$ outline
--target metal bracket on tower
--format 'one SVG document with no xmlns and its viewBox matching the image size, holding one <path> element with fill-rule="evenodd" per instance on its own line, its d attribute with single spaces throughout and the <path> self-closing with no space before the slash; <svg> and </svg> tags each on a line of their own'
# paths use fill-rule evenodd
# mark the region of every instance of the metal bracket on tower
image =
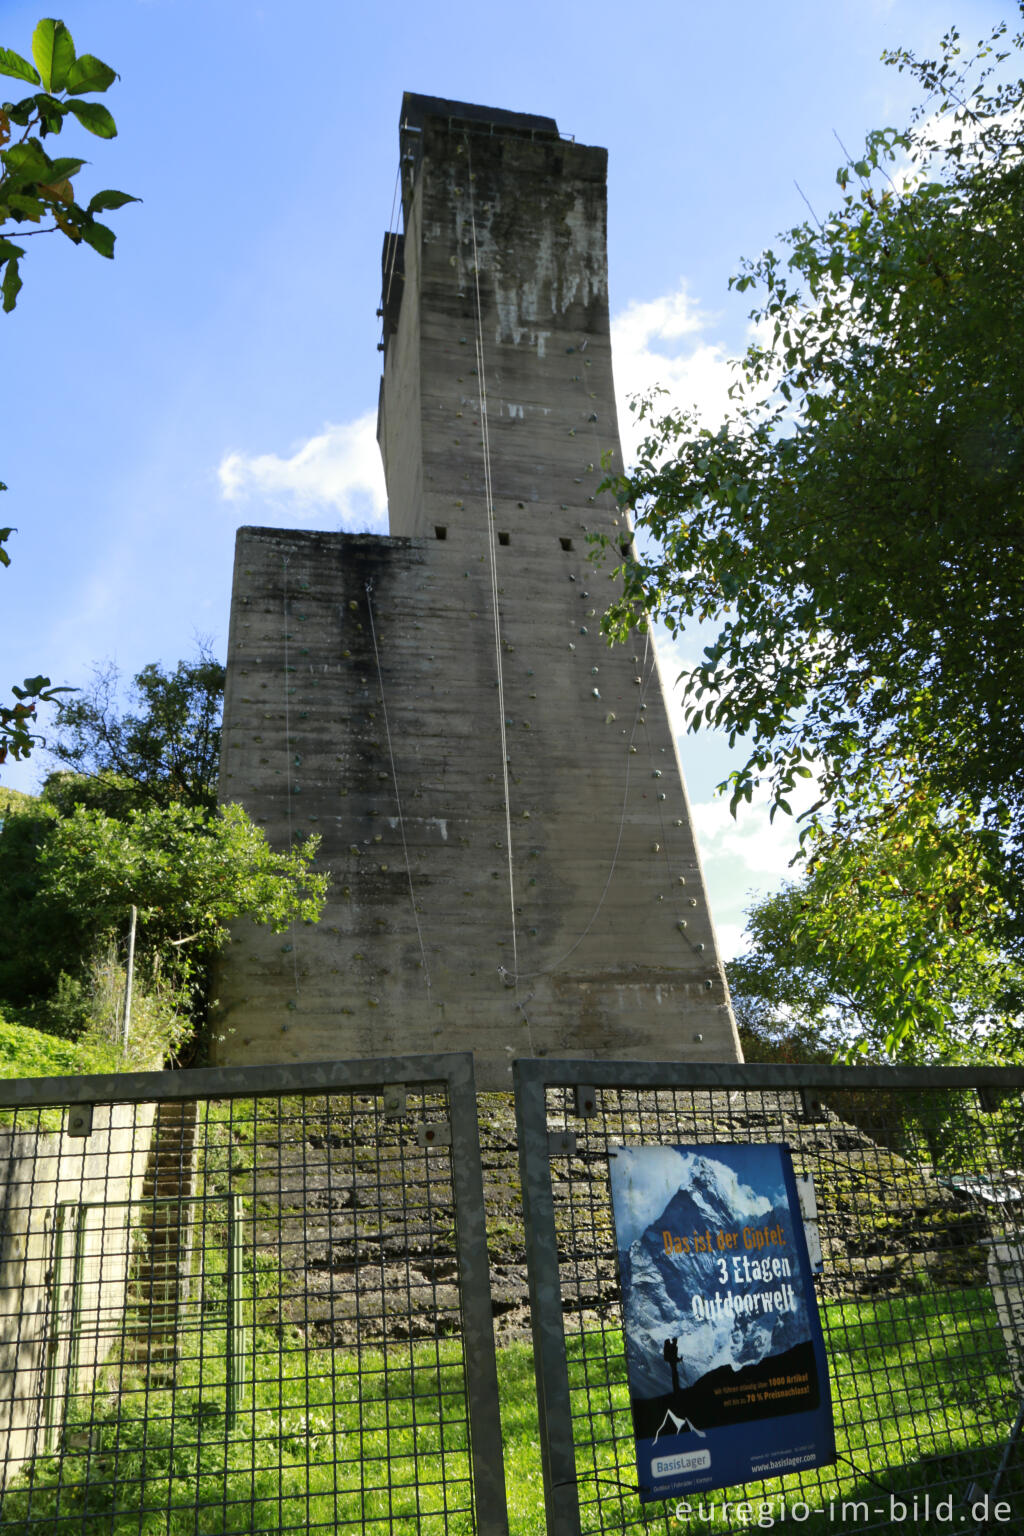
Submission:
<svg viewBox="0 0 1024 1536">
<path fill-rule="evenodd" d="M 385 1088 L 383 1095 L 384 1111 L 386 1118 L 402 1118 L 407 1112 L 407 1096 L 405 1084 L 394 1084 Z"/>
<path fill-rule="evenodd" d="M 452 1141 L 451 1127 L 449 1122 L 445 1121 L 419 1124 L 416 1128 L 417 1145 L 427 1148 L 450 1146 Z"/>
<path fill-rule="evenodd" d="M 82 1104 L 69 1107 L 65 1133 L 69 1136 L 86 1138 L 91 1134 L 93 1126 L 93 1106 L 89 1104 Z"/>
<path fill-rule="evenodd" d="M 576 1153 L 576 1137 L 574 1131 L 567 1129 L 550 1130 L 548 1136 L 549 1156 L 570 1156 Z"/>
<path fill-rule="evenodd" d="M 578 1084 L 575 1088 L 575 1114 L 582 1118 L 592 1118 L 597 1114 L 596 1100 L 596 1092 L 593 1086 Z"/>
</svg>

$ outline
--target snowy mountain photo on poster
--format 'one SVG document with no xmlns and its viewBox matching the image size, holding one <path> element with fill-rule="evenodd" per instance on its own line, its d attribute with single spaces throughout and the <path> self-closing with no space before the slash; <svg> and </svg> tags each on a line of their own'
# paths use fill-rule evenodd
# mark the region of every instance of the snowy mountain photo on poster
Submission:
<svg viewBox="0 0 1024 1536">
<path fill-rule="evenodd" d="M 784 1145 L 621 1146 L 610 1150 L 610 1177 L 621 1283 L 627 1366 L 642 1500 L 647 1502 L 690 1491 L 720 1488 L 834 1461 L 835 1453 L 827 1365 L 790 1154 Z"/>
</svg>

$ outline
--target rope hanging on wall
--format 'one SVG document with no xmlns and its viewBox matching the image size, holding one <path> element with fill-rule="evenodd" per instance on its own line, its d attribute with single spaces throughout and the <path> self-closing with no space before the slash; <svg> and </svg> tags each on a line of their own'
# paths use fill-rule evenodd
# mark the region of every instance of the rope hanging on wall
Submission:
<svg viewBox="0 0 1024 1536">
<path fill-rule="evenodd" d="M 290 672 L 289 656 L 288 581 L 288 555 L 283 555 L 282 560 L 282 585 L 284 712 L 285 729 L 287 826 L 289 854 L 293 849 L 294 836 L 293 817 L 292 756 L 290 732 L 289 680 Z M 297 1007 L 300 990 L 298 960 L 293 922 L 288 931 L 291 941 L 295 1002 Z"/>
<path fill-rule="evenodd" d="M 401 800 L 391 734 L 378 644 L 374 619 L 372 582 L 366 582 L 365 589 L 371 636 L 375 660 L 382 711 L 402 847 L 408 882 L 411 906 L 419 944 L 425 984 L 429 999 L 431 988 L 431 980 L 417 908 L 405 829 L 404 816 Z"/>
<path fill-rule="evenodd" d="M 498 703 L 499 736 L 502 768 L 513 966 L 510 972 L 503 967 L 498 968 L 503 979 L 518 985 L 518 940 L 516 919 L 505 701 L 496 548 L 496 524 L 493 500 L 486 379 L 484 353 L 479 254 L 473 190 L 473 177 L 470 140 L 465 136 L 469 193 L 468 206 L 472 243 L 476 330 L 475 343 L 479 384 L 480 422 L 483 448 L 488 560 L 492 606 Z"/>
</svg>

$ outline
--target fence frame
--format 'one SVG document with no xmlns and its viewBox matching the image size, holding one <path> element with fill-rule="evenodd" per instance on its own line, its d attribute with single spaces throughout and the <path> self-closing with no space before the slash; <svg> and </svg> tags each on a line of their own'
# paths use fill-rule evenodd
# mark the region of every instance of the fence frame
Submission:
<svg viewBox="0 0 1024 1536">
<path fill-rule="evenodd" d="M 446 1088 L 450 1121 L 451 1168 L 456 1215 L 456 1244 L 474 1501 L 478 1536 L 508 1536 L 508 1524 L 479 1139 L 477 1101 L 472 1052 L 454 1052 L 306 1063 L 207 1068 L 70 1077 L 0 1080 L 0 1109 L 26 1110 L 57 1106 L 85 1112 L 78 1123 L 89 1126 L 92 1107 L 108 1104 L 130 1104 L 280 1096 L 291 1094 L 371 1093 L 410 1083 Z"/>
<path fill-rule="evenodd" d="M 577 1088 L 577 1114 L 587 1114 L 584 1089 L 615 1088 L 642 1092 L 661 1089 L 779 1091 L 796 1092 L 863 1089 L 976 1090 L 996 1096 L 1024 1092 L 1024 1068 L 973 1067 L 924 1067 L 614 1061 L 518 1058 L 512 1066 L 519 1152 L 547 1526 L 552 1536 L 581 1536 L 581 1521 L 550 1158 L 572 1153 L 571 1132 L 563 1136 L 548 1127 L 546 1093 L 549 1088 Z"/>
</svg>

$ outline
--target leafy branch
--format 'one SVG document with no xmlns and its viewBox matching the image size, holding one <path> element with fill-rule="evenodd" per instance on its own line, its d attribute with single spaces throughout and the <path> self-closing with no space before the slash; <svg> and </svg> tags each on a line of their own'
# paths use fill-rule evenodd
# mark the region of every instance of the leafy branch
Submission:
<svg viewBox="0 0 1024 1536">
<path fill-rule="evenodd" d="M 85 244 L 106 258 L 114 257 L 115 233 L 96 216 L 139 200 L 126 193 L 109 189 L 97 192 L 84 205 L 77 200 L 73 181 L 87 162 L 79 157 L 51 157 L 42 141 L 60 134 L 69 117 L 99 139 L 113 139 L 118 129 L 106 105 L 86 98 L 106 91 L 118 76 L 112 68 L 91 54 L 77 55 L 70 31 L 61 20 L 45 18 L 36 25 L 32 40 L 33 64 L 11 49 L 0 47 L 0 74 L 38 88 L 17 102 L 0 103 L 0 291 L 4 313 L 14 310 L 22 284 L 20 265 L 26 248 L 10 237 L 11 226 L 18 226 L 18 241 L 40 234 L 60 232 L 75 245 Z M 33 732 L 37 707 L 70 690 L 52 686 L 49 678 L 40 674 L 13 688 L 14 704 L 0 706 L 0 762 L 27 757 L 40 738 Z M 0 529 L 0 565 L 11 565 L 5 545 L 14 528 Z"/>
</svg>

